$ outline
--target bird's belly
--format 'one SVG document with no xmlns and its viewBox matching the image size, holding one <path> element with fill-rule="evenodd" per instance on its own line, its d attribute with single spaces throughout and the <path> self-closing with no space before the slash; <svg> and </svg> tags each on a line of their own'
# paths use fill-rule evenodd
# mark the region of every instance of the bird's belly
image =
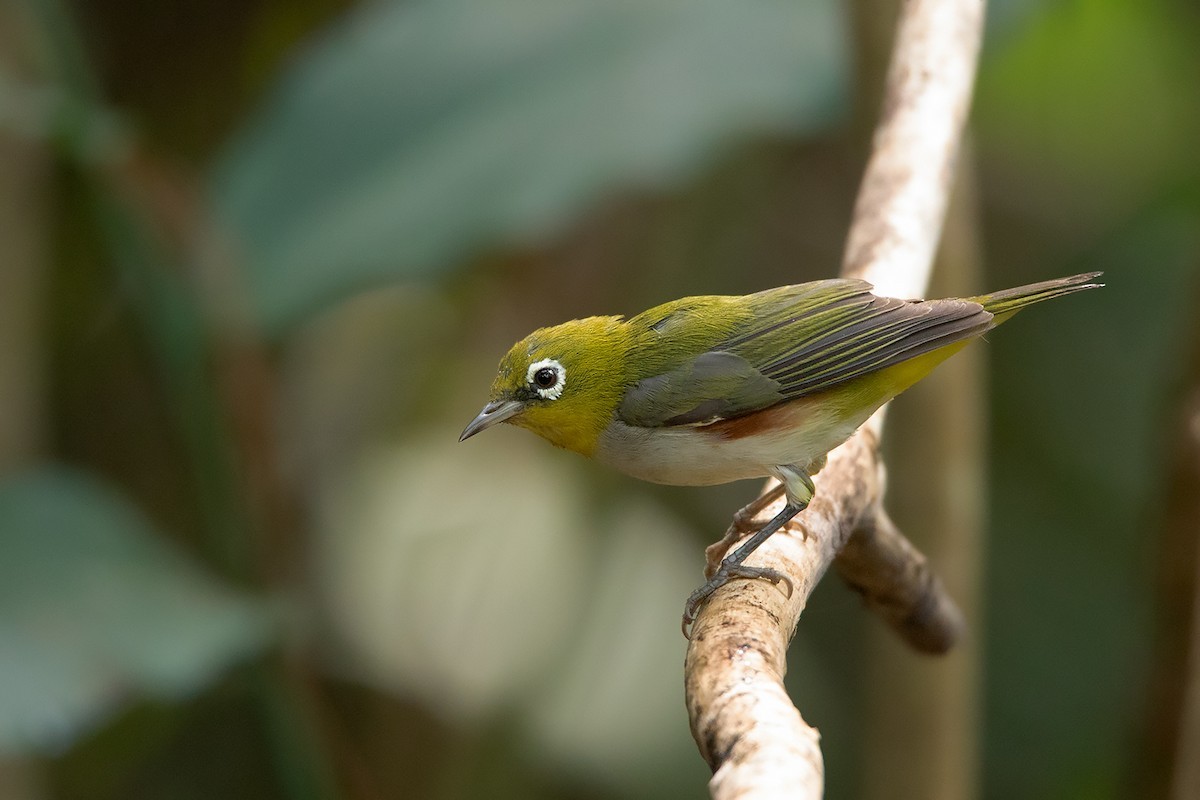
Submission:
<svg viewBox="0 0 1200 800">
<path fill-rule="evenodd" d="M 773 466 L 792 465 L 807 468 L 849 437 L 864 419 L 851 419 L 802 402 L 793 402 L 745 417 L 702 426 L 684 426 L 641 428 L 614 421 L 601 436 L 595 455 L 597 459 L 625 473 L 650 482 L 675 485 L 711 485 L 768 476 Z"/>
</svg>

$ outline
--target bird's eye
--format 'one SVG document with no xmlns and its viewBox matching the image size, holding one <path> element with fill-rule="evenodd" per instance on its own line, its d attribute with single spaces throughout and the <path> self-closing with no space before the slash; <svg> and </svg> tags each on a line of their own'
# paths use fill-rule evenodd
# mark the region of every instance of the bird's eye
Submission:
<svg viewBox="0 0 1200 800">
<path fill-rule="evenodd" d="M 560 363 L 552 359 L 543 359 L 530 365 L 527 372 L 527 382 L 537 395 L 546 400 L 555 400 L 562 394 L 566 380 L 566 371 Z"/>
</svg>

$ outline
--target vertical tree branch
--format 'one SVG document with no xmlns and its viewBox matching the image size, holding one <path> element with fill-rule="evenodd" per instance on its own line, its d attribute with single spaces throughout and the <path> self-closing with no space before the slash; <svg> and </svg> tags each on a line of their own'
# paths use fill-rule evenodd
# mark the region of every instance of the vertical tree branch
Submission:
<svg viewBox="0 0 1200 800">
<path fill-rule="evenodd" d="M 1138 757 L 1134 768 L 1130 796 L 1171 798 L 1175 800 L 1200 796 L 1200 701 L 1200 322 L 1193 320 L 1189 338 L 1190 358 L 1174 403 L 1177 409 L 1165 429 L 1167 458 L 1164 473 L 1165 494 L 1161 516 L 1156 575 L 1155 645 L 1148 685 L 1146 717 L 1143 721 Z"/>
<path fill-rule="evenodd" d="M 40 453 L 44 436 L 43 360 L 41 328 L 49 237 L 48 200 L 52 161 L 46 144 L 17 132 L 15 119 L 27 110 L 32 119 L 35 110 L 20 108 L 20 92 L 13 92 L 7 103 L 8 119 L 0 118 L 0 240 L 4 248 L 3 263 L 0 267 L 0 338 L 5 350 L 0 362 L 0 476 L 26 465 Z M 4 0 L 0 0 L 0 82 L 18 86 L 19 81 L 32 79 L 36 72 L 32 64 L 35 55 L 29 51 L 26 21 Z"/>
<path fill-rule="evenodd" d="M 809 594 L 855 529 L 879 529 L 883 477 L 877 454 L 882 412 L 849 441 L 831 453 L 828 466 L 817 477 L 817 498 L 795 522 L 756 551 L 755 563 L 789 574 L 795 586 L 790 598 L 764 581 L 734 581 L 716 592 L 696 619 L 685 663 L 685 688 L 693 735 L 714 773 L 709 789 L 716 798 L 771 796 L 820 797 L 823 791 L 823 768 L 816 731 L 806 725 L 782 688 L 786 648 Z M 851 225 L 842 274 L 871 280 L 882 294 L 912 297 L 923 295 L 940 232 L 963 123 L 967 114 L 983 20 L 983 0 L 910 0 L 902 9 L 885 92 L 884 106 Z M 901 566 L 911 563 L 916 550 L 891 547 L 892 538 L 886 536 L 861 549 L 857 563 L 869 575 L 891 555 L 902 554 Z M 952 609 L 934 579 L 915 594 L 919 606 Z M 958 630 L 952 619 L 929 620 L 953 635 Z M 898 568 L 891 573 L 906 577 L 912 571 Z"/>
<path fill-rule="evenodd" d="M 910 0 L 903 6 L 886 86 L 882 114 L 876 128 L 871 155 L 858 196 L 843 262 L 842 276 L 863 278 L 873 284 L 881 295 L 919 298 L 927 287 L 953 180 L 963 126 L 968 113 L 983 25 L 983 0 Z"/>
<path fill-rule="evenodd" d="M 1184 489 L 1189 500 L 1177 496 L 1172 498 L 1172 525 L 1182 523 L 1190 517 L 1190 527 L 1174 532 L 1174 536 L 1192 535 L 1191 582 L 1192 592 L 1188 638 L 1182 648 L 1186 651 L 1182 670 L 1177 680 L 1182 686 L 1178 726 L 1172 753 L 1173 763 L 1170 778 L 1170 797 L 1174 800 L 1196 797 L 1200 790 L 1200 762 L 1195 755 L 1200 749 L 1200 556 L 1200 547 L 1196 546 L 1195 539 L 1200 513 L 1196 499 L 1200 473 L 1200 402 L 1193 396 L 1193 409 L 1187 424 L 1184 440 L 1191 450 L 1190 456 L 1181 456 L 1176 481 L 1190 480 L 1190 486 Z"/>
<path fill-rule="evenodd" d="M 867 710 L 862 797 L 886 800 L 896 797 L 963 800 L 976 796 L 978 789 L 979 634 L 978 621 L 984 521 L 985 400 L 984 369 L 987 347 L 968 347 L 896 401 L 892 408 L 886 452 L 890 469 L 889 508 L 898 526 L 914 534 L 914 542 L 937 567 L 975 634 L 937 662 L 907 655 L 888 632 L 874 626 L 869 630 L 866 656 Z M 929 291 L 932 296 L 968 296 L 981 293 L 981 257 L 977 234 L 978 211 L 968 153 L 965 149 Z M 834 565 L 844 576 L 842 551 Z"/>
<path fill-rule="evenodd" d="M 5 118 L 0 114 L 0 239 L 4 249 L 0 264 L 0 383 L 0 479 L 32 464 L 43 454 L 45 434 L 45 356 L 41 332 L 48 271 L 50 179 L 53 167 L 48 147 L 19 129 L 22 123 L 38 123 L 36 109 L 20 109 L 19 92 L 9 92 Z M 18 7 L 4 0 L 0 0 L 0 88 L 10 88 L 38 78 L 37 56 L 29 38 L 30 26 Z M 49 795 L 39 766 L 34 759 L 0 754 L 0 797 L 16 800 L 35 800 Z M 27 111 L 28 119 L 18 119 Z"/>
</svg>

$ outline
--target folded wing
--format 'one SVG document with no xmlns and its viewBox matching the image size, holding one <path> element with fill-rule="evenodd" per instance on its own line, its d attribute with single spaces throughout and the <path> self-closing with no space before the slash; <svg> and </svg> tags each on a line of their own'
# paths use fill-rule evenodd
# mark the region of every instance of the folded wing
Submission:
<svg viewBox="0 0 1200 800">
<path fill-rule="evenodd" d="M 749 314 L 733 333 L 718 344 L 675 369 L 642 380 L 628 391 L 617 415 L 626 423 L 646 427 L 704 424 L 737 417 L 832 388 L 849 381 L 984 332 L 993 325 L 993 315 L 977 303 L 966 300 L 909 301 L 874 296 L 868 283 L 854 280 L 837 280 L 775 288 L 745 298 Z M 704 314 L 703 308 L 687 308 L 679 314 Z M 675 325 L 658 322 L 659 327 L 667 331 Z"/>
</svg>

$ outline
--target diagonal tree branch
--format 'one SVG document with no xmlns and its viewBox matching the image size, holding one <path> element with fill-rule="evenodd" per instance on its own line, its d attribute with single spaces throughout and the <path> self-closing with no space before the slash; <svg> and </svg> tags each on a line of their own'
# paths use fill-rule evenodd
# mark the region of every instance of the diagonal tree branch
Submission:
<svg viewBox="0 0 1200 800">
<path fill-rule="evenodd" d="M 790 575 L 795 588 L 789 598 L 765 581 L 735 581 L 717 591 L 695 620 L 685 663 L 686 700 L 694 739 L 714 772 L 709 788 L 715 798 L 783 796 L 820 797 L 823 791 L 823 766 L 816 729 L 807 726 L 783 689 L 786 649 L 810 593 L 840 552 L 839 570 L 864 589 L 870 606 L 883 609 L 904 638 L 919 649 L 940 652 L 952 645 L 961 628 L 960 616 L 918 552 L 904 540 L 882 511 L 883 473 L 877 450 L 883 419 L 882 409 L 849 441 L 831 453 L 827 467 L 816 477 L 817 497 L 795 522 L 756 551 L 756 562 Z M 924 293 L 949 196 L 962 129 L 968 109 L 983 21 L 983 0 L 908 0 L 902 8 L 885 90 L 884 105 L 850 228 L 842 275 L 866 278 L 884 295 L 916 298 Z"/>
</svg>

